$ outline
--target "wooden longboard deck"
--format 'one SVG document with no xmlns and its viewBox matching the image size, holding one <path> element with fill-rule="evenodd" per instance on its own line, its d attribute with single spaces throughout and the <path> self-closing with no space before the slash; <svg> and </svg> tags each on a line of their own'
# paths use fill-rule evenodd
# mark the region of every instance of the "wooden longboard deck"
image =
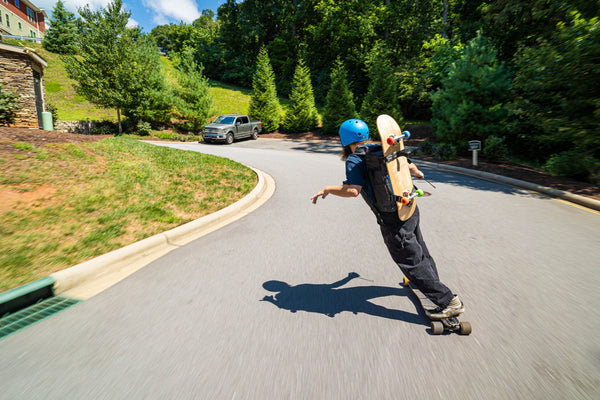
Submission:
<svg viewBox="0 0 600 400">
<path fill-rule="evenodd" d="M 401 196 L 406 192 L 412 192 L 413 185 L 407 159 L 404 155 L 392 161 L 387 163 L 387 167 L 393 191 L 396 196 Z M 404 150 L 403 139 L 393 145 L 387 144 L 387 138 L 391 136 L 400 136 L 402 133 L 398 124 L 390 115 L 380 115 L 377 119 L 377 128 L 380 134 L 384 157 L 400 151 Z M 407 205 L 397 202 L 399 219 L 405 221 L 411 217 L 416 207 L 416 197 Z"/>
</svg>

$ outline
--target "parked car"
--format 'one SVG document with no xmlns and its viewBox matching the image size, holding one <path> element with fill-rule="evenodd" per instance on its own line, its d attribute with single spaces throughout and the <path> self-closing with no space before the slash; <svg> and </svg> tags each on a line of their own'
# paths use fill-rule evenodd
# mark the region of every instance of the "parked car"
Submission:
<svg viewBox="0 0 600 400">
<path fill-rule="evenodd" d="M 248 115 L 230 114 L 218 116 L 213 122 L 204 126 L 202 134 L 203 138 L 206 143 L 210 143 L 216 141 L 222 141 L 231 144 L 235 140 L 243 138 L 250 137 L 254 140 L 258 138 L 258 134 L 262 131 L 262 123 L 259 121 L 250 121 Z"/>
</svg>

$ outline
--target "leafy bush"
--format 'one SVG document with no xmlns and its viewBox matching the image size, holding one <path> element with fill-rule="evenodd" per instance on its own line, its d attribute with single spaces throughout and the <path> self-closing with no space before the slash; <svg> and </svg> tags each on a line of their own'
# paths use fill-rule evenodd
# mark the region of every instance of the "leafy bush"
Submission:
<svg viewBox="0 0 600 400">
<path fill-rule="evenodd" d="M 456 158 L 458 154 L 456 146 L 452 144 L 448 143 L 440 143 L 434 147 L 434 157 L 439 160 L 451 160 Z"/>
<path fill-rule="evenodd" d="M 504 144 L 505 138 L 503 137 L 499 137 L 494 135 L 490 135 L 484 142 L 483 151 L 483 155 L 490 160 L 497 161 L 504 159 L 508 153 L 508 149 L 505 143 Z"/>
<path fill-rule="evenodd" d="M 118 125 L 112 122 L 108 121 L 103 121 L 96 123 L 90 130 L 90 134 L 101 135 L 114 135 L 116 136 L 118 132 Z"/>
<path fill-rule="evenodd" d="M 149 136 L 152 130 L 151 124 L 149 122 L 143 121 L 139 121 L 137 125 L 137 134 L 141 136 Z"/>
<path fill-rule="evenodd" d="M 55 123 L 58 119 L 58 108 L 53 105 L 48 103 L 46 107 L 48 113 L 49 112 L 50 112 L 52 116 L 52 119 Z"/>
<path fill-rule="evenodd" d="M 422 153 L 426 155 L 433 155 L 434 153 L 435 148 L 435 144 L 432 143 L 426 140 L 421 143 L 417 151 Z"/>
<path fill-rule="evenodd" d="M 598 172 L 600 172 L 600 161 L 585 153 L 575 150 L 569 150 L 552 156 L 545 164 L 544 169 L 551 174 L 569 177 L 580 180 L 591 180 L 590 178 L 598 179 Z"/>
<path fill-rule="evenodd" d="M 577 13 L 570 13 L 570 21 L 559 23 L 548 40 L 539 40 L 535 46 L 521 48 L 515 57 L 516 74 L 513 83 L 512 95 L 514 99 L 512 103 L 513 115 L 510 132 L 512 136 L 510 143 L 512 153 L 520 152 L 524 157 L 545 161 L 552 156 L 553 160 L 548 160 L 550 168 L 564 170 L 560 165 L 574 153 L 561 154 L 565 151 L 580 148 L 597 159 L 600 158 L 600 103 L 598 95 L 600 91 L 600 68 L 598 68 L 598 57 L 600 46 L 600 18 L 596 17 L 588 19 Z"/>
<path fill-rule="evenodd" d="M 3 90 L 4 83 L 0 81 L 0 123 L 7 125 L 13 123 L 15 119 L 17 111 L 22 108 L 18 105 L 19 95 L 13 91 L 7 90 Z"/>
</svg>

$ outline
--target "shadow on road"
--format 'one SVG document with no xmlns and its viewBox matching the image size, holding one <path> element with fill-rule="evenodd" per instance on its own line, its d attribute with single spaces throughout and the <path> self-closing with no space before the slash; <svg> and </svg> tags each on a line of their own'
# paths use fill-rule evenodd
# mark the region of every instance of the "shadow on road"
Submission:
<svg viewBox="0 0 600 400">
<path fill-rule="evenodd" d="M 427 322 L 420 314 L 405 312 L 407 311 L 389 309 L 371 302 L 368 300 L 389 296 L 408 296 L 414 302 L 410 295 L 410 291 L 402 287 L 368 286 L 361 286 L 346 288 L 339 288 L 352 280 L 360 276 L 355 273 L 350 273 L 346 278 L 331 284 L 303 284 L 292 286 L 284 282 L 272 280 L 264 283 L 263 288 L 271 292 L 278 292 L 274 295 L 265 296 L 261 301 L 267 301 L 282 309 L 288 310 L 292 312 L 303 311 L 323 314 L 333 318 L 337 314 L 347 310 L 356 314 L 360 313 L 422 325 Z"/>
<path fill-rule="evenodd" d="M 516 196 L 537 196 L 540 198 L 546 198 L 543 195 L 534 193 L 518 187 L 489 181 L 457 173 L 431 169 L 426 166 L 418 166 L 425 173 L 425 178 L 434 184 L 438 182 L 468 188 L 475 190 L 484 191 L 498 192 Z M 425 181 L 415 179 L 413 182 L 421 189 L 429 191 L 434 195 L 436 194 L 436 189 L 434 189 Z M 418 159 L 414 162 L 419 165 Z"/>
</svg>

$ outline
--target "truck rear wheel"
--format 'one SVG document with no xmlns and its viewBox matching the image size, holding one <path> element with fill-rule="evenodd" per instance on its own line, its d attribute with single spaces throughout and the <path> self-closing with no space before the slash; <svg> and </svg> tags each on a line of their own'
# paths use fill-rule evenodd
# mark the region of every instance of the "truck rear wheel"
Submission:
<svg viewBox="0 0 600 400">
<path fill-rule="evenodd" d="M 254 140 L 257 140 L 258 138 L 258 131 L 256 127 L 253 131 L 251 138 Z"/>
</svg>

